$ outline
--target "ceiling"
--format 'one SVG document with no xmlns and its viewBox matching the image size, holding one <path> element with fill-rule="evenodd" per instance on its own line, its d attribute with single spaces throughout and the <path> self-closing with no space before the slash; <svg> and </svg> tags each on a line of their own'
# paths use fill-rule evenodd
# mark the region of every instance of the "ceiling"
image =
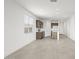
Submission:
<svg viewBox="0 0 79 59">
<path fill-rule="evenodd" d="M 75 5 L 75 0 L 57 0 L 57 2 L 52 2 L 49 0 L 15 0 L 18 2 L 25 8 L 38 17 L 44 19 L 66 19 L 71 17 L 74 13 L 74 7 L 75 9 L 74 5 L 75 7 L 74 3 Z"/>
</svg>

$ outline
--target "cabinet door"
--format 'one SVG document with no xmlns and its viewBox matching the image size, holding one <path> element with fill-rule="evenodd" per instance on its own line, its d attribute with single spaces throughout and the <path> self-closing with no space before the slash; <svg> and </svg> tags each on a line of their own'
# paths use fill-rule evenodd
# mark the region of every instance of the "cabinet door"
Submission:
<svg viewBox="0 0 79 59">
<path fill-rule="evenodd" d="M 58 26 L 58 23 L 51 23 L 51 28 L 53 28 L 53 26 Z"/>
<path fill-rule="evenodd" d="M 40 32 L 36 32 L 36 39 L 42 39 L 41 33 L 42 34 L 41 32 Z"/>
<path fill-rule="evenodd" d="M 41 28 L 43 28 L 43 22 L 41 22 Z"/>
<path fill-rule="evenodd" d="M 39 20 L 36 20 L 36 28 L 43 28 L 43 22 Z"/>
<path fill-rule="evenodd" d="M 51 35 L 52 39 L 57 39 L 57 32 L 51 32 Z"/>
<path fill-rule="evenodd" d="M 42 28 L 43 28 L 43 22 L 41 20 L 39 23 L 39 27 Z"/>
</svg>

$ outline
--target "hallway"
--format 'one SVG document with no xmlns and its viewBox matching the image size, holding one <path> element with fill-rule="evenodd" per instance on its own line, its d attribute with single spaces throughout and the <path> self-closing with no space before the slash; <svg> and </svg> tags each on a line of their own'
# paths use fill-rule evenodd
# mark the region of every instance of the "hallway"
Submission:
<svg viewBox="0 0 79 59">
<path fill-rule="evenodd" d="M 60 40 L 51 39 L 49 38 L 45 38 L 41 40 L 37 40 L 28 45 L 24 47 L 18 51 L 12 54 L 6 58 L 4 59 L 75 59 L 75 42 L 72 40 L 63 35 L 60 35 Z"/>
</svg>

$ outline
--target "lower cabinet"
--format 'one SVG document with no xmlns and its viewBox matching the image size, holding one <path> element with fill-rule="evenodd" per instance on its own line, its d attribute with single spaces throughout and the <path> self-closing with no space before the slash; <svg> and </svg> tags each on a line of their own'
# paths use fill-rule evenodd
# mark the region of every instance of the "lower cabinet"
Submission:
<svg viewBox="0 0 79 59">
<path fill-rule="evenodd" d="M 53 39 L 57 39 L 57 32 L 52 32 L 51 30 L 51 38 Z"/>
<path fill-rule="evenodd" d="M 43 33 L 45 32 L 36 32 L 36 39 L 43 39 L 45 34 Z"/>
</svg>

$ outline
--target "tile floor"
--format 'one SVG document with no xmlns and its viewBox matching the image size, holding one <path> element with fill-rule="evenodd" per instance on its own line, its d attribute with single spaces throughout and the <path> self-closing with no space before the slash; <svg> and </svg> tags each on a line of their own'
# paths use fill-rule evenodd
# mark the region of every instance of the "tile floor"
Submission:
<svg viewBox="0 0 79 59">
<path fill-rule="evenodd" d="M 60 40 L 52 39 L 48 37 L 45 38 L 41 40 L 37 40 L 28 45 L 14 53 L 5 58 L 6 59 L 75 59 L 75 42 L 72 40 L 63 35 L 60 35 Z"/>
</svg>

